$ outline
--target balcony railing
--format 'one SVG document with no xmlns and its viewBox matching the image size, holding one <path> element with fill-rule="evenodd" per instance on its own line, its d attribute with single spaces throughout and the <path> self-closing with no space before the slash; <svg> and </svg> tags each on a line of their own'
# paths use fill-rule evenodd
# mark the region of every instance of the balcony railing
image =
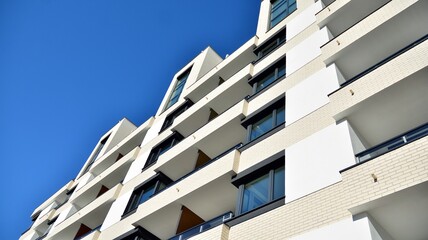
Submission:
<svg viewBox="0 0 428 240">
<path fill-rule="evenodd" d="M 170 240 L 184 240 L 215 227 L 220 225 L 227 220 L 231 219 L 233 217 L 233 213 L 232 212 L 228 212 L 226 213 L 221 215 L 213 219 L 196 226 L 181 233 L 169 239 Z"/>
<path fill-rule="evenodd" d="M 428 123 L 425 124 L 403 134 L 371 148 L 359 153 L 355 155 L 356 157 L 357 163 L 363 162 L 377 157 L 388 152 L 398 148 L 428 135 Z"/>
<path fill-rule="evenodd" d="M 417 46 L 422 43 L 428 39 L 428 34 L 427 34 L 414 42 L 394 53 L 376 64 L 372 66 L 360 73 L 348 80 L 340 84 L 340 88 L 329 94 L 329 96 L 338 91 L 344 87 L 352 83 L 380 67 L 394 59 L 404 53 Z"/>
</svg>

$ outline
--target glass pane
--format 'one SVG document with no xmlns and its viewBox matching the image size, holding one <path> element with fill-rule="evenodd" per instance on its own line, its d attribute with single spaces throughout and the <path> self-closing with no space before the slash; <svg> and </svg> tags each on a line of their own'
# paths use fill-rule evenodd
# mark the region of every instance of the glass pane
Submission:
<svg viewBox="0 0 428 240">
<path fill-rule="evenodd" d="M 260 51 L 260 57 L 264 56 L 271 51 L 276 48 L 277 44 L 277 42 L 275 41 L 266 46 L 262 49 Z"/>
<path fill-rule="evenodd" d="M 280 78 L 285 75 L 285 65 L 282 65 L 278 67 L 278 74 L 277 78 Z"/>
<path fill-rule="evenodd" d="M 150 186 L 146 189 L 144 191 L 140 198 L 139 203 L 140 204 L 146 201 L 154 194 L 155 190 L 155 184 L 154 184 Z"/>
<path fill-rule="evenodd" d="M 158 192 L 165 188 L 166 186 L 163 182 L 159 182 L 157 192 Z"/>
<path fill-rule="evenodd" d="M 257 92 L 263 89 L 270 84 L 275 80 L 274 72 L 270 74 L 257 83 L 257 85 L 256 92 Z"/>
<path fill-rule="evenodd" d="M 277 24 L 284 19 L 287 15 L 287 13 L 286 12 L 282 12 L 282 13 L 277 16 L 277 17 L 272 19 L 271 22 L 271 27 L 275 26 Z"/>
<path fill-rule="evenodd" d="M 274 197 L 273 195 L 274 200 L 283 197 L 285 194 L 285 171 L 284 167 L 283 167 L 276 169 L 274 172 Z"/>
<path fill-rule="evenodd" d="M 276 120 L 276 126 L 277 126 L 285 122 L 285 107 L 280 107 L 282 108 L 277 109 Z"/>
<path fill-rule="evenodd" d="M 174 97 L 176 98 L 171 98 L 169 103 L 168 104 L 167 108 L 168 107 L 169 107 L 176 103 L 178 100 L 179 96 Z"/>
<path fill-rule="evenodd" d="M 273 19 L 281 15 L 287 11 L 287 4 L 285 2 L 281 2 L 283 3 L 276 5 L 278 6 L 273 7 L 272 10 L 271 18 Z"/>
<path fill-rule="evenodd" d="M 268 196 L 268 189 L 269 181 L 268 174 L 265 175 L 245 185 L 244 188 L 242 207 L 241 213 L 243 213 L 251 210 L 268 202 L 269 197 Z"/>
<path fill-rule="evenodd" d="M 269 114 L 269 115 L 265 117 L 259 121 L 253 124 L 252 126 L 250 138 L 250 141 L 253 140 L 262 135 L 273 128 L 272 119 L 272 114 Z"/>
</svg>

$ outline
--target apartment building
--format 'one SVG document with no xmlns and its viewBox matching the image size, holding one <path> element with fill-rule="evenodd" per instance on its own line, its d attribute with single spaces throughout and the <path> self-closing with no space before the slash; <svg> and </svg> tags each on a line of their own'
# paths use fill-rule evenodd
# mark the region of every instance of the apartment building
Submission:
<svg viewBox="0 0 428 240">
<path fill-rule="evenodd" d="M 347 240 L 428 240 L 428 41 L 428 0 L 262 0 L 256 34 L 228 57 L 222 58 L 209 46 L 175 74 L 156 114 L 139 127 L 124 118 L 101 138 L 78 175 L 32 212 L 33 225 L 20 236 L 22 240 L 48 239 L 113 240 L 159 239 L 180 240 L 236 240 L 240 239 Z"/>
</svg>

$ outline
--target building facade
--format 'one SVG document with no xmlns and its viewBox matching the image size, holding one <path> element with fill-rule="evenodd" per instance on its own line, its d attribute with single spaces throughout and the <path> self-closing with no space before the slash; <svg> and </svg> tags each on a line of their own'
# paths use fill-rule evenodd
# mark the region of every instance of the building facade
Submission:
<svg viewBox="0 0 428 240">
<path fill-rule="evenodd" d="M 428 36 L 428 0 L 262 0 L 256 34 L 233 53 L 224 59 L 209 47 L 176 73 L 156 114 L 140 126 L 136 126 L 126 119 L 122 120 L 102 137 L 76 178 L 59 190 L 32 213 L 33 225 L 19 238 L 24 240 L 47 239 L 115 240 L 158 239 L 184 240 L 271 239 L 316 240 L 323 239 L 336 240 L 417 240 L 428 239 Z"/>
</svg>

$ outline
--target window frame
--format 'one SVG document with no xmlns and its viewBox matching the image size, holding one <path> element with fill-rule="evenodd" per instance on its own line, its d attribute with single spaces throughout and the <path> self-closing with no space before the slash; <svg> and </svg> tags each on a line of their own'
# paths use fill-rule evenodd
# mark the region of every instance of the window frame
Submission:
<svg viewBox="0 0 428 240">
<path fill-rule="evenodd" d="M 258 116 L 254 116 L 250 121 L 246 127 L 247 128 L 247 132 L 246 143 L 248 143 L 254 141 L 267 133 L 273 129 L 285 123 L 285 116 L 283 122 L 278 122 L 278 111 L 283 108 L 285 113 L 285 103 L 283 104 L 276 102 L 276 103 L 272 105 L 264 111 L 259 114 Z M 266 118 L 266 117 L 270 116 L 271 125 L 270 129 L 262 133 L 254 138 L 252 138 L 253 130 L 255 124 Z"/>
<path fill-rule="evenodd" d="M 179 101 L 180 96 L 183 90 L 188 78 L 190 75 L 192 68 L 193 67 L 190 67 L 177 77 L 177 79 L 175 83 L 174 89 L 170 94 L 167 101 L 165 106 L 165 110 L 169 109 L 172 106 Z"/>
<path fill-rule="evenodd" d="M 277 153 L 240 173 L 232 179 L 231 183 L 238 188 L 237 199 L 236 203 L 235 218 L 239 218 L 240 216 L 249 214 L 254 211 L 256 212 L 260 209 L 275 203 L 286 197 L 285 196 L 285 152 L 284 150 Z M 242 212 L 244 196 L 245 185 L 261 177 L 267 175 L 268 182 L 268 199 L 266 203 L 260 205 L 246 211 Z M 276 198 L 275 197 L 275 171 L 279 169 L 284 169 L 283 179 L 284 183 L 284 194 Z M 258 214 L 254 215 L 257 216 Z"/>
<path fill-rule="evenodd" d="M 278 60 L 263 70 L 258 74 L 248 80 L 248 82 L 252 87 L 252 94 L 251 96 L 255 95 L 263 91 L 273 85 L 280 80 L 285 78 L 286 76 L 286 57 L 283 57 Z M 274 76 L 273 74 L 273 80 L 262 88 L 258 89 L 259 86 L 262 81 L 266 82 L 266 80 L 273 72 Z M 280 74 L 282 71 L 280 71 L 283 66 L 283 73 L 281 76 Z"/>
<path fill-rule="evenodd" d="M 184 139 L 184 138 L 181 134 L 176 131 L 174 131 L 172 135 L 157 145 L 153 147 L 151 151 L 143 168 L 143 170 L 156 163 L 158 158 L 164 153 L 171 149 L 173 147 Z"/>
<path fill-rule="evenodd" d="M 267 56 L 278 48 L 283 44 L 286 42 L 286 29 L 284 26 L 284 28 L 278 31 L 277 33 L 266 40 L 253 50 L 253 52 L 257 57 L 257 59 L 252 63 L 254 64 Z"/>
<path fill-rule="evenodd" d="M 182 105 L 166 116 L 166 117 L 160 131 L 158 132 L 160 133 L 162 132 L 172 125 L 176 118 L 189 109 L 194 103 L 190 99 L 186 99 L 186 102 L 182 104 Z"/>
<path fill-rule="evenodd" d="M 81 175 L 83 175 L 89 171 L 93 164 L 98 158 L 99 155 L 105 146 L 108 140 L 111 135 L 112 134 L 108 134 L 106 137 L 101 140 L 99 144 L 97 144 L 96 149 L 94 153 L 91 158 L 90 162 L 88 164 L 85 168 Z"/>
<path fill-rule="evenodd" d="M 271 5 L 270 10 L 269 29 L 271 29 L 277 25 L 288 16 L 297 9 L 297 0 L 270 0 Z M 286 5 L 284 9 L 277 14 L 277 16 L 273 18 L 273 17 L 276 12 L 274 11 L 280 10 L 282 4 Z M 275 2 L 279 3 L 275 6 L 274 7 Z"/>
<path fill-rule="evenodd" d="M 122 216 L 125 217 L 134 212 L 135 212 L 139 205 L 143 203 L 151 198 L 162 190 L 166 188 L 169 184 L 173 182 L 172 180 L 161 172 L 159 172 L 154 176 L 145 182 L 144 182 L 135 188 L 131 195 L 126 207 Z M 142 201 L 141 200 L 142 196 L 143 196 L 147 189 L 149 189 L 154 186 L 154 190 L 151 194 L 146 200 Z"/>
</svg>

